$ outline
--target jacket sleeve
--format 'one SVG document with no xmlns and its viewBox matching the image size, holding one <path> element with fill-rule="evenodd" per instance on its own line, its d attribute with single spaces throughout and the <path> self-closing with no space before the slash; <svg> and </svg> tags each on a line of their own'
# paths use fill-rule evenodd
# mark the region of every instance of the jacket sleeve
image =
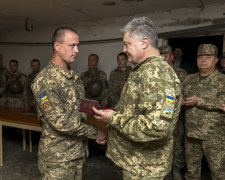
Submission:
<svg viewBox="0 0 225 180">
<path fill-rule="evenodd" d="M 130 139 L 137 142 L 146 142 L 165 139 L 166 138 L 171 138 L 174 127 L 179 113 L 181 97 L 180 84 L 178 79 L 176 84 L 174 80 L 167 80 L 167 76 L 159 78 L 154 78 L 152 75 L 151 78 L 143 78 L 140 86 L 135 87 L 135 82 L 133 85 L 126 82 L 125 89 L 125 93 L 121 97 L 119 106 L 121 109 L 121 102 L 123 106 L 123 108 L 113 114 L 110 120 L 110 125 L 111 125 Z M 176 98 L 175 99 L 172 104 L 174 105 L 173 111 L 171 116 L 167 117 L 164 116 L 164 106 L 168 103 L 166 99 L 168 96 Z M 129 103 L 129 99 L 137 99 L 136 103 Z M 138 93 L 133 93 L 138 89 Z M 172 106 L 169 107 L 172 109 Z M 126 87 L 130 86 L 130 88 Z"/>
<path fill-rule="evenodd" d="M 72 97 L 74 98 L 70 103 L 64 102 L 62 98 L 60 98 L 60 92 L 59 94 L 60 89 L 54 81 L 50 82 L 46 81 L 43 83 L 37 80 L 32 84 L 32 88 L 39 111 L 39 119 L 45 123 L 47 123 L 50 127 L 56 131 L 61 134 L 65 134 L 78 137 L 87 137 L 91 139 L 95 139 L 97 134 L 97 128 L 89 124 L 82 120 L 83 116 L 82 113 L 78 112 L 78 107 L 77 103 L 78 99 L 77 97 Z"/>
</svg>

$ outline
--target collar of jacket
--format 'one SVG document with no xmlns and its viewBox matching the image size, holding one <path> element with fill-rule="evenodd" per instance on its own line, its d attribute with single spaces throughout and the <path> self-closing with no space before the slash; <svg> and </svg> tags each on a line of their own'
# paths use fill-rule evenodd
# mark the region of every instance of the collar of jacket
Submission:
<svg viewBox="0 0 225 180">
<path fill-rule="evenodd" d="M 152 56 L 145 59 L 145 60 L 137 64 L 132 70 L 133 71 L 137 69 L 142 65 L 149 62 L 154 59 L 157 58 L 159 58 L 163 60 L 163 57 L 161 56 Z"/>
<path fill-rule="evenodd" d="M 207 82 L 209 80 L 213 80 L 215 76 L 219 73 L 218 69 L 216 68 L 213 72 L 206 77 Z M 199 79 L 201 75 L 200 74 L 199 72 Z"/>
</svg>

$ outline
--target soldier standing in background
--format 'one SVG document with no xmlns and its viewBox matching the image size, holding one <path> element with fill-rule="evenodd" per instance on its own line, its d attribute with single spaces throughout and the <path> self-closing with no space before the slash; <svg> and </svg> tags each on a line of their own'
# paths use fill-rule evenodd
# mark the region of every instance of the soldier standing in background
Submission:
<svg viewBox="0 0 225 180">
<path fill-rule="evenodd" d="M 127 66 L 127 54 L 122 52 L 117 55 L 117 61 L 118 67 L 110 73 L 109 83 L 109 87 L 110 91 L 109 96 L 110 107 L 114 108 L 118 102 L 120 98 L 121 93 L 124 85 L 127 79 L 132 68 L 130 67 L 132 66 Z"/>
<path fill-rule="evenodd" d="M 85 90 L 85 97 L 89 99 L 93 99 L 99 101 L 100 105 L 103 106 L 108 106 L 108 101 L 109 87 L 106 73 L 105 72 L 98 69 L 97 67 L 99 60 L 99 58 L 97 54 L 90 54 L 88 58 L 88 64 L 89 70 L 85 72 L 82 73 L 80 77 L 83 82 Z"/>
<path fill-rule="evenodd" d="M 181 108 L 178 121 L 177 122 L 174 132 L 174 142 L 173 161 L 173 166 L 172 170 L 173 178 L 176 180 L 182 180 L 181 169 L 186 166 L 185 165 L 184 148 L 184 111 L 182 107 Z M 176 73 L 181 83 L 181 86 L 183 90 L 184 81 L 188 74 L 187 73 L 184 69 L 177 67 L 173 64 L 173 61 L 174 57 L 172 52 L 172 48 L 168 45 L 166 45 L 159 47 L 160 53 L 160 54 L 164 56 L 167 62 L 173 69 Z"/>
<path fill-rule="evenodd" d="M 173 140 L 173 132 L 179 115 L 181 100 L 181 93 L 180 82 L 176 74 L 160 54 L 158 48 L 158 36 L 153 22 L 146 17 L 132 19 L 121 31 L 124 33 L 123 41 L 125 46 L 123 50 L 128 56 L 128 61 L 136 66 L 131 71 L 127 81 L 124 86 L 120 99 L 116 107 L 117 111 L 110 110 L 100 111 L 93 108 L 96 114 L 95 118 L 109 123 L 107 150 L 106 156 L 123 169 L 123 179 L 126 180 L 136 179 L 141 180 L 163 180 L 166 175 L 170 172 L 172 164 Z"/>
<path fill-rule="evenodd" d="M 220 60 L 221 66 L 221 71 L 224 75 L 225 73 L 225 53 L 224 51 Z"/>
<path fill-rule="evenodd" d="M 10 73 L 7 78 L 7 90 L 6 94 L 7 98 L 7 105 L 8 107 L 17 108 L 28 108 L 28 104 L 27 87 L 26 89 L 27 81 L 27 76 L 18 71 L 18 61 L 16 60 L 10 60 L 9 64 L 10 72 Z"/>
<path fill-rule="evenodd" d="M 225 115 L 222 104 L 225 102 L 225 76 L 216 69 L 216 64 L 218 60 L 217 55 L 217 46 L 210 44 L 203 44 L 198 47 L 197 58 L 197 65 L 200 72 L 188 76 L 185 81 L 184 86 L 184 96 L 182 103 L 185 107 L 185 126 L 186 130 L 185 145 L 185 157 L 187 165 L 187 171 L 184 177 L 188 180 L 197 180 L 201 179 L 201 162 L 204 154 L 205 155 L 210 169 L 212 180 L 224 180 L 225 174 Z"/>
<path fill-rule="evenodd" d="M 78 53 L 79 37 L 77 33 L 74 29 L 67 27 L 60 27 L 55 30 L 52 39 L 53 50 L 54 50 L 52 59 L 49 63 L 37 76 L 33 82 L 31 87 L 35 98 L 38 111 L 38 116 L 42 126 L 42 133 L 39 144 L 38 153 L 38 166 L 43 180 L 59 179 L 70 180 L 82 180 L 82 170 L 84 161 L 83 160 L 87 152 L 85 150 L 85 142 L 86 138 L 96 139 L 97 142 L 100 142 L 106 138 L 102 130 L 95 127 L 87 123 L 85 114 L 78 112 L 79 105 L 81 100 L 84 96 L 83 86 L 78 74 L 73 71 L 70 67 L 70 64 L 74 62 Z"/>
<path fill-rule="evenodd" d="M 7 77 L 9 73 L 8 69 L 7 68 L 3 66 L 3 57 L 1 53 L 0 56 L 0 106 L 6 106 L 6 92 L 5 94 L 7 87 Z"/>
<path fill-rule="evenodd" d="M 33 111 L 35 107 L 35 101 L 31 88 L 31 84 L 35 77 L 39 74 L 40 70 L 40 61 L 38 59 L 34 59 L 32 60 L 31 61 L 31 65 L 32 73 L 28 75 L 27 88 L 28 88 L 27 93 L 28 91 L 28 101 L 29 109 Z"/>
</svg>

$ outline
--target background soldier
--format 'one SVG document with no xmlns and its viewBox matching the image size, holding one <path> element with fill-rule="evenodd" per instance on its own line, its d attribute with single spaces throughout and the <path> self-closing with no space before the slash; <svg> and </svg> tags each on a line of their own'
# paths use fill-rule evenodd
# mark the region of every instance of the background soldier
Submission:
<svg viewBox="0 0 225 180">
<path fill-rule="evenodd" d="M 0 106 L 6 106 L 6 95 L 5 91 L 6 93 L 7 83 L 7 77 L 9 73 L 8 69 L 3 66 L 3 57 L 1 53 L 0 56 Z"/>
<path fill-rule="evenodd" d="M 185 125 L 186 129 L 185 150 L 185 155 L 187 166 L 187 171 L 184 177 L 188 180 L 196 180 L 201 179 L 201 161 L 204 155 L 206 156 L 210 169 L 212 180 L 222 180 L 225 176 L 225 164 L 224 166 L 225 158 L 225 115 L 222 104 L 225 102 L 225 76 L 216 69 L 216 64 L 218 60 L 217 55 L 217 47 L 211 44 L 203 44 L 199 46 L 197 54 L 197 65 L 200 72 L 188 76 L 185 81 L 184 88 L 184 99 L 181 101 L 186 108 L 185 113 L 186 123 Z"/>
<path fill-rule="evenodd" d="M 32 89 L 37 105 L 39 119 L 42 124 L 42 135 L 39 143 L 38 156 L 38 165 L 43 179 L 50 179 L 81 180 L 82 176 L 83 159 L 85 156 L 85 139 L 89 138 L 101 140 L 104 140 L 105 136 L 100 129 L 86 123 L 86 118 L 85 114 L 78 112 L 79 105 L 82 97 L 84 97 L 84 93 L 82 83 L 77 73 L 72 70 L 69 65 L 74 62 L 78 52 L 79 37 L 77 33 L 74 29 L 67 27 L 62 27 L 55 30 L 52 38 L 52 42 L 54 51 L 52 59 L 49 63 L 37 76 L 33 82 Z"/>
<path fill-rule="evenodd" d="M 122 30 L 124 34 L 123 40 L 124 42 L 124 47 L 123 51 L 128 54 L 128 61 L 136 66 L 131 71 L 122 93 L 119 101 L 116 107 L 117 111 L 109 110 L 101 111 L 94 109 L 96 114 L 97 119 L 105 121 L 109 123 L 109 131 L 107 149 L 107 157 L 111 159 L 114 163 L 123 168 L 123 179 L 136 179 L 140 180 L 149 179 L 153 179 L 162 180 L 171 169 L 173 145 L 173 132 L 179 113 L 181 101 L 181 92 L 179 79 L 173 70 L 164 60 L 160 54 L 158 48 L 158 38 L 157 33 L 152 21 L 145 16 L 140 18 L 135 18 L 126 25 Z"/>
<path fill-rule="evenodd" d="M 118 102 L 120 98 L 121 93 L 124 85 L 127 79 L 132 68 L 130 67 L 132 66 L 127 66 L 127 54 L 122 52 L 117 55 L 117 61 L 118 67 L 110 73 L 109 83 L 110 93 L 109 97 L 110 107 L 114 108 Z"/>
<path fill-rule="evenodd" d="M 106 73 L 105 72 L 98 69 L 97 67 L 99 59 L 98 55 L 96 54 L 90 54 L 88 58 L 88 64 L 89 70 L 85 72 L 82 73 L 80 77 L 84 84 L 85 92 L 85 97 L 89 99 L 93 99 L 99 101 L 100 105 L 104 106 L 108 106 L 108 95 L 109 87 Z"/>
<path fill-rule="evenodd" d="M 183 108 L 181 108 L 178 121 L 177 122 L 174 132 L 174 142 L 173 161 L 173 167 L 172 171 L 173 177 L 175 180 L 182 180 L 181 169 L 181 168 L 185 167 L 184 148 L 184 115 Z M 159 47 L 160 53 L 160 54 L 164 56 L 167 62 L 173 69 L 176 73 L 181 83 L 183 90 L 184 81 L 187 76 L 187 72 L 183 69 L 175 66 L 173 63 L 173 59 L 174 57 L 172 53 L 172 49 L 170 46 L 166 45 Z"/>
<path fill-rule="evenodd" d="M 16 60 L 10 60 L 9 64 L 10 72 L 9 76 L 7 78 L 7 86 L 8 86 L 6 94 L 7 98 L 7 105 L 8 107 L 19 108 L 27 108 L 28 106 L 27 87 L 26 89 L 27 81 L 27 76 L 18 71 L 18 61 Z"/>
</svg>

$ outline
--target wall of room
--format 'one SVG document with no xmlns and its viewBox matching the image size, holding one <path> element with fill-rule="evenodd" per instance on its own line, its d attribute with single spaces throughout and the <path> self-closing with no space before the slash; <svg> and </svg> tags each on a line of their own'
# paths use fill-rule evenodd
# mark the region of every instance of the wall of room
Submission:
<svg viewBox="0 0 225 180">
<path fill-rule="evenodd" d="M 121 40 L 122 36 L 120 29 L 130 20 L 134 17 L 129 16 L 125 17 L 120 17 L 97 20 L 98 21 L 89 21 L 70 24 L 61 24 L 58 26 L 70 26 L 76 29 L 79 33 L 81 45 L 79 47 L 79 54 L 75 63 L 71 65 L 79 74 L 87 69 L 87 58 L 90 53 L 94 53 L 98 54 L 100 59 L 99 64 L 99 68 L 105 71 L 108 75 L 116 66 L 116 55 L 122 51 L 123 45 Z M 41 62 L 42 68 L 47 65 L 52 56 L 51 37 L 52 33 L 57 26 L 51 27 L 39 28 L 34 26 L 34 30 L 29 32 L 25 31 L 24 29 L 20 30 L 0 32 L 0 52 L 4 57 L 4 65 L 8 68 L 8 60 L 15 59 L 19 60 L 19 70 L 26 74 L 31 73 L 30 65 L 30 61 L 35 58 L 39 59 Z M 224 23 L 225 19 L 225 15 L 224 14 L 225 10 L 224 6 L 218 5 L 212 5 L 201 8 L 179 9 L 174 9 L 168 12 L 164 12 L 140 14 L 136 14 L 135 17 L 142 16 L 148 16 L 153 20 L 157 28 L 158 33 L 162 33 L 172 31 L 181 30 Z M 158 45 L 166 44 L 166 39 L 161 38 Z M 98 40 L 108 40 L 102 43 Z"/>
</svg>

